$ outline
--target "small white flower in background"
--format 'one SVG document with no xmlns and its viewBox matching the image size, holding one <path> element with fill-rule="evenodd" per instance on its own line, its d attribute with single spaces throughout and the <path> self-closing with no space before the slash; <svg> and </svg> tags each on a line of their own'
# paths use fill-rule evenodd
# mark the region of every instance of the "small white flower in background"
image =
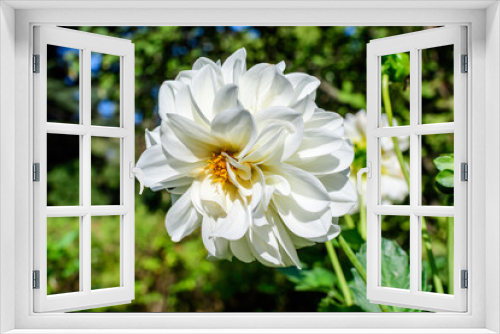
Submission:
<svg viewBox="0 0 500 334">
<path fill-rule="evenodd" d="M 394 150 L 394 144 L 391 138 L 382 136 L 381 141 L 382 150 L 381 155 L 381 182 L 382 186 L 381 190 L 382 204 L 386 205 L 396 203 L 401 203 L 408 195 L 408 187 Z M 345 132 L 345 136 L 350 139 L 356 149 L 366 150 L 366 134 L 367 116 L 365 110 L 361 110 L 354 114 L 346 114 L 344 124 Z M 409 137 L 398 137 L 399 148 L 403 152 L 409 149 Z M 386 115 L 382 113 L 382 127 L 389 127 Z M 355 205 L 350 213 L 354 213 L 359 211 L 359 206 Z M 356 173 L 351 173 L 352 182 L 355 182 Z M 363 178 L 363 191 L 366 191 L 366 180 Z M 397 126 L 397 122 L 394 118 L 392 126 Z"/>
<path fill-rule="evenodd" d="M 204 244 L 212 259 L 230 259 L 234 256 L 244 262 L 258 261 L 268 266 L 301 266 L 295 249 L 330 240 L 339 234 L 338 217 L 349 212 L 356 200 L 356 192 L 349 180 L 349 168 L 354 156 L 352 145 L 344 139 L 343 119 L 337 114 L 319 109 L 314 101 L 319 81 L 314 77 L 301 73 L 284 74 L 285 64 L 258 64 L 246 71 L 246 49 L 239 49 L 222 64 L 205 58 L 198 59 L 191 70 L 181 72 L 175 80 L 163 82 L 159 95 L 159 113 L 162 120 L 161 126 L 146 132 L 147 148 L 136 165 L 145 172 L 145 185 L 153 190 L 167 189 L 177 199 L 166 215 L 166 228 L 173 241 L 177 242 L 200 227 Z"/>
</svg>

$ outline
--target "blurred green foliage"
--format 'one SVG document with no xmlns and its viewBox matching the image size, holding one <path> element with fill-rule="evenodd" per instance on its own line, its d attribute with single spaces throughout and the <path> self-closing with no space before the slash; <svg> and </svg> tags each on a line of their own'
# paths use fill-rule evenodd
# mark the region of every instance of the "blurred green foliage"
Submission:
<svg viewBox="0 0 500 334">
<path fill-rule="evenodd" d="M 257 263 L 245 264 L 238 261 L 209 262 L 198 231 L 178 243 L 171 242 L 164 226 L 165 215 L 171 204 L 169 193 L 146 190 L 142 196 L 136 194 L 135 235 L 135 299 L 129 304 L 90 310 L 94 312 L 306 312 L 317 311 L 340 312 L 381 311 L 381 307 L 367 302 L 364 282 L 339 244 L 334 240 L 335 249 L 354 301 L 352 305 L 348 305 L 340 290 L 342 283 L 332 269 L 324 245 L 320 244 L 298 251 L 304 268 L 301 272 L 296 268 L 272 269 Z M 315 100 L 321 108 L 345 115 L 366 108 L 366 44 L 371 40 L 421 30 L 425 27 L 69 27 L 88 32 L 129 39 L 135 44 L 135 89 L 136 159 L 145 150 L 144 131 L 158 126 L 158 90 L 163 81 L 174 79 L 180 71 L 190 69 L 195 60 L 201 56 L 224 60 L 237 49 L 245 47 L 247 51 L 247 67 L 262 62 L 276 63 L 284 59 L 287 72 L 305 72 L 322 80 Z M 54 71 L 48 76 L 50 121 L 78 122 L 78 66 L 76 54 L 55 48 L 49 55 L 48 66 Z M 432 105 L 434 109 L 426 109 L 423 120 L 428 122 L 453 120 L 453 99 L 451 61 L 454 54 L 428 49 L 423 55 L 422 88 L 424 105 Z M 58 228 L 49 229 L 48 260 L 49 291 L 56 293 L 78 290 L 78 230 Z M 92 124 L 115 125 L 119 115 L 119 64 L 116 57 L 92 54 Z M 115 217 L 96 217 L 92 224 L 92 274 L 98 277 L 95 287 L 115 286 L 119 282 L 116 238 L 119 232 Z M 119 199 L 119 183 L 116 179 L 119 144 L 96 139 L 92 146 L 92 204 L 116 204 Z M 48 177 L 50 205 L 63 205 L 69 197 L 74 206 L 78 203 L 78 153 L 66 158 L 61 152 L 76 151 L 69 141 L 49 142 L 49 151 L 56 147 Z M 395 118 L 400 125 L 409 123 L 409 59 L 403 55 L 389 56 L 383 71 L 390 73 L 391 94 Z M 405 287 L 397 278 L 408 274 L 408 253 L 401 247 L 409 227 L 396 219 L 390 223 L 383 222 L 382 228 L 395 238 L 383 241 L 384 254 L 397 264 L 389 267 L 386 282 L 396 287 Z M 444 153 L 453 154 L 453 144 L 446 139 L 422 144 L 423 189 L 431 200 L 439 202 L 441 192 L 436 184 L 436 176 L 443 171 L 435 159 Z M 366 246 L 363 238 L 347 217 L 341 219 L 342 235 L 366 269 Z M 438 266 L 446 267 L 446 236 L 440 233 L 440 225 L 432 225 L 433 243 Z M 352 167 L 354 172 L 366 164 L 366 147 L 359 147 Z M 357 213 L 349 217 L 357 225 L 361 216 Z M 60 225 L 70 225 L 71 218 L 61 218 Z M 392 308 L 388 311 L 411 311 L 406 309 Z M 425 289 L 432 290 L 432 281 Z"/>
</svg>

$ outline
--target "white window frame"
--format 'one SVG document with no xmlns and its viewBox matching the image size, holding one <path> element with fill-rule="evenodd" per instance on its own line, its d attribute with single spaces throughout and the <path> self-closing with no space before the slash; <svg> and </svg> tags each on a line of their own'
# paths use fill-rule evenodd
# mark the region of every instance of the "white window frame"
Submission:
<svg viewBox="0 0 500 334">
<path fill-rule="evenodd" d="M 467 290 L 461 288 L 461 270 L 467 270 L 467 237 L 466 233 L 467 221 L 467 186 L 470 181 L 462 181 L 460 171 L 461 163 L 467 163 L 467 73 L 462 73 L 461 56 L 467 54 L 466 26 L 455 25 L 373 40 L 367 46 L 367 163 L 371 168 L 370 172 L 371 176 L 367 181 L 367 239 L 367 297 L 372 303 L 393 305 L 435 311 L 455 311 L 462 312 L 467 310 Z M 423 217 L 437 217 L 454 217 L 454 291 L 451 295 L 421 291 L 422 283 L 422 231 Z M 454 121 L 445 123 L 422 124 L 422 110 L 421 75 L 422 63 L 421 50 L 439 47 L 453 45 Z M 421 139 L 423 135 L 444 134 L 454 134 L 454 164 L 456 172 L 454 176 L 454 206 L 426 206 L 421 203 L 422 186 L 421 175 Z M 399 289 L 381 286 L 381 217 L 384 215 L 406 216 L 410 222 L 410 264 L 409 289 Z M 410 125 L 384 127 L 381 121 L 382 112 L 381 93 L 381 59 L 385 55 L 408 52 L 410 57 Z M 410 138 L 410 205 L 382 205 L 380 193 L 382 185 L 380 181 L 381 169 L 381 138 L 387 137 L 406 136 Z M 475 181 L 471 177 L 470 184 Z"/>
<path fill-rule="evenodd" d="M 34 290 L 34 312 L 72 311 L 128 303 L 134 298 L 134 256 L 135 214 L 134 177 L 130 169 L 135 165 L 134 80 L 134 45 L 128 40 L 93 34 L 63 28 L 47 26 L 35 26 L 34 31 L 34 53 L 39 56 L 39 73 L 33 74 L 34 86 L 33 103 L 34 115 L 34 162 L 39 164 L 39 181 L 33 184 L 34 217 L 33 221 L 34 235 L 34 270 L 39 270 L 39 288 Z M 79 108 L 80 124 L 70 124 L 47 121 L 47 45 L 61 46 L 79 50 L 80 77 L 79 86 L 80 99 Z M 47 295 L 47 217 L 77 217 L 79 221 L 79 291 Z M 59 134 L 79 136 L 79 187 L 80 193 L 78 206 L 47 206 L 47 149 L 47 134 Z M 120 71 L 119 75 L 120 87 L 120 125 L 114 127 L 92 125 L 91 114 L 91 72 L 90 65 L 92 52 L 114 55 L 120 58 Z M 91 224 L 92 216 L 113 216 L 119 216 L 120 224 L 115 232 L 119 235 L 120 255 L 119 272 L 120 286 L 93 290 L 91 286 Z M 117 138 L 120 142 L 120 188 L 120 205 L 91 205 L 91 140 L 99 138 Z"/>
<path fill-rule="evenodd" d="M 20 333 L 57 332 L 76 333 L 78 329 L 87 329 L 86 333 L 124 332 L 131 333 L 144 333 L 146 328 L 168 333 L 180 332 L 181 328 L 192 330 L 183 332 L 242 332 L 266 332 L 299 333 L 311 332 L 334 333 L 415 333 L 415 329 L 422 333 L 500 333 L 500 258 L 500 204 L 500 151 L 500 112 L 500 12 L 497 1 L 397 1 L 335 1 L 250 1 L 226 2 L 129 1 L 117 3 L 112 1 L 6 1 L 0 3 L 0 108 L 0 272 L 0 332 Z M 401 314 L 340 313 L 336 314 L 297 313 L 289 314 L 129 314 L 33 314 L 33 291 L 31 287 L 33 213 L 31 171 L 33 120 L 30 99 L 32 92 L 31 62 L 32 28 L 36 24 L 69 25 L 326 25 L 368 25 L 440 25 L 461 24 L 469 27 L 469 108 L 468 124 L 470 161 L 469 174 L 472 181 L 467 194 L 470 199 L 468 234 L 472 237 L 468 247 L 469 288 L 467 292 L 469 305 L 467 313 Z"/>
</svg>

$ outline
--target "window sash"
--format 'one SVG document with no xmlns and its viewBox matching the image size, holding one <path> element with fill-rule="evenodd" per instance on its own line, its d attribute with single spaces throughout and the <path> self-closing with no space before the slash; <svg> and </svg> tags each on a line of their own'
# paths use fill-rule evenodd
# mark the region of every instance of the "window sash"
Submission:
<svg viewBox="0 0 500 334">
<path fill-rule="evenodd" d="M 368 179 L 367 192 L 368 249 L 367 256 L 367 298 L 374 303 L 429 310 L 463 312 L 467 310 L 467 290 L 460 287 L 460 271 L 467 268 L 467 258 L 466 253 L 467 183 L 460 180 L 460 162 L 467 162 L 467 147 L 466 143 L 467 127 L 466 120 L 467 98 L 467 76 L 461 73 L 461 54 L 467 54 L 466 43 L 466 27 L 452 26 L 380 39 L 369 42 L 367 49 L 367 106 L 368 110 L 367 139 L 367 160 L 372 166 L 372 177 Z M 421 240 L 420 216 L 437 216 L 454 217 L 455 224 L 454 239 L 454 295 L 448 295 L 419 291 L 421 286 Z M 454 122 L 438 124 L 420 124 L 421 106 L 421 49 L 432 48 L 454 44 Z M 417 202 L 421 192 L 420 168 L 421 164 L 421 134 L 454 133 L 454 167 L 455 205 L 451 207 L 440 207 L 422 206 Z M 410 216 L 410 290 L 389 288 L 380 286 L 381 274 L 381 229 L 380 215 L 401 215 Z M 380 60 L 381 56 L 410 51 L 410 125 L 391 128 L 381 126 L 381 67 Z M 387 136 L 410 136 L 410 206 L 394 206 L 380 205 L 380 137 Z"/>
<path fill-rule="evenodd" d="M 40 163 L 40 182 L 34 183 L 34 270 L 40 270 L 40 288 L 34 290 L 34 312 L 72 311 L 130 302 L 134 296 L 134 179 L 130 177 L 129 170 L 130 162 L 134 163 L 134 46 L 130 41 L 54 27 L 40 26 L 35 28 L 34 43 L 34 53 L 40 55 L 40 73 L 33 74 L 34 86 L 34 161 Z M 47 45 L 62 46 L 80 50 L 80 124 L 47 123 Z M 47 295 L 47 217 L 80 217 L 79 267 L 80 275 L 80 292 Z M 59 206 L 47 207 L 47 133 L 57 134 L 78 135 L 80 139 L 80 154 L 79 158 L 80 170 L 80 206 Z M 120 127 L 91 126 L 90 92 L 91 88 L 90 56 L 92 51 L 120 56 Z M 120 215 L 120 260 L 120 287 L 91 290 L 91 216 Z M 95 136 L 120 138 L 120 189 L 121 205 L 91 205 L 90 189 L 91 185 L 91 139 Z"/>
</svg>

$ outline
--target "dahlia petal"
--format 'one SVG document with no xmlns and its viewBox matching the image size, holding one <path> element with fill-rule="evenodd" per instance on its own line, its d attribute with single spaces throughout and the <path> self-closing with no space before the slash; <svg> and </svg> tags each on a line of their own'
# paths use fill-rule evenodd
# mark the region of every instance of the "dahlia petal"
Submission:
<svg viewBox="0 0 500 334">
<path fill-rule="evenodd" d="M 249 226 L 250 213 L 242 198 L 238 196 L 231 204 L 227 216 L 223 218 L 218 218 L 216 221 L 216 227 L 212 233 L 212 237 L 218 237 L 223 238 L 229 240 L 237 240 L 243 237 L 247 231 Z"/>
<path fill-rule="evenodd" d="M 175 79 L 175 81 L 178 81 L 187 85 L 190 85 L 195 75 L 198 71 L 196 70 L 184 70 L 179 73 Z"/>
<path fill-rule="evenodd" d="M 246 51 L 243 47 L 235 52 L 230 56 L 226 60 L 221 67 L 223 77 L 226 84 L 231 83 L 238 85 L 240 76 L 244 74 L 246 70 Z"/>
<path fill-rule="evenodd" d="M 211 126 L 211 133 L 218 138 L 221 142 L 225 144 L 226 148 L 234 153 L 239 152 L 246 152 L 254 144 L 257 134 L 254 116 L 247 111 L 242 109 L 232 109 L 230 110 L 226 110 L 217 115 L 213 120 Z"/>
<path fill-rule="evenodd" d="M 286 77 L 282 74 L 277 66 L 271 66 L 262 72 L 259 88 L 259 92 L 258 103 L 256 111 L 259 113 L 266 108 L 277 106 L 288 106 L 293 100 L 294 93 L 292 85 Z"/>
<path fill-rule="evenodd" d="M 139 168 L 144 172 L 144 183 L 146 187 L 153 188 L 156 190 L 172 187 L 174 182 L 187 176 L 190 171 L 197 166 L 190 164 L 184 164 L 180 169 L 175 169 L 170 166 L 167 159 L 164 154 L 160 145 L 153 145 L 142 153 L 136 165 Z"/>
<path fill-rule="evenodd" d="M 242 108 L 238 100 L 238 87 L 233 84 L 227 84 L 220 89 L 215 96 L 213 107 L 213 113 L 215 117 L 222 112 L 229 109 L 242 109 Z"/>
<path fill-rule="evenodd" d="M 214 103 L 215 95 L 219 87 L 217 76 L 214 69 L 210 66 L 205 66 L 198 71 L 193 78 L 191 88 L 194 98 L 198 106 L 207 119 L 211 121 L 214 117 L 212 108 Z"/>
<path fill-rule="evenodd" d="M 286 164 L 282 164 L 276 167 L 272 167 L 267 169 L 276 175 L 280 175 L 288 181 L 291 189 L 291 195 L 289 200 L 296 202 L 296 205 L 309 212 L 322 212 L 330 205 L 331 200 L 324 186 L 317 178 L 302 170 Z"/>
<path fill-rule="evenodd" d="M 313 130 L 312 129 L 304 131 L 303 139 L 296 153 L 297 157 L 306 159 L 331 154 L 339 149 L 344 143 L 344 139 L 337 137 L 334 133 L 322 130 Z"/>
<path fill-rule="evenodd" d="M 255 257 L 262 263 L 268 266 L 280 266 L 282 262 L 281 261 L 281 257 L 279 249 L 279 245 L 271 227 L 267 224 L 254 228 L 250 228 L 248 236 L 251 247 L 252 252 Z M 265 220 L 265 214 L 264 217 Z"/>
<path fill-rule="evenodd" d="M 297 202 L 290 197 L 275 195 L 273 198 L 273 202 L 281 218 L 286 226 L 295 234 L 303 238 L 309 239 L 322 237 L 328 233 L 329 227 L 332 217 L 331 210 L 328 208 L 321 212 L 315 212 L 315 213 L 307 211 L 297 205 Z"/>
<path fill-rule="evenodd" d="M 274 124 L 281 124 L 287 133 L 283 145 L 283 152 L 280 161 L 284 161 L 296 152 L 302 140 L 303 134 L 303 122 L 302 115 L 291 108 L 285 107 L 271 107 L 260 112 L 256 117 L 257 125 L 258 123 L 260 129 L 264 129 L 266 126 Z"/>
<path fill-rule="evenodd" d="M 214 183 L 210 177 L 206 177 L 201 183 L 199 187 L 196 185 L 193 190 L 197 191 L 197 193 L 192 195 L 194 196 L 193 203 L 200 204 L 202 209 L 200 210 L 203 214 L 207 214 L 213 217 L 221 216 L 225 216 L 227 214 L 225 197 L 222 189 L 220 183 Z M 199 200 L 195 197 L 199 195 Z"/>
<path fill-rule="evenodd" d="M 265 191 L 266 187 L 265 180 L 264 176 L 262 172 L 259 167 L 254 167 L 253 170 L 251 182 L 252 184 L 251 194 L 250 209 L 253 213 L 255 211 L 262 201 L 265 195 Z"/>
<path fill-rule="evenodd" d="M 332 133 L 332 135 L 338 138 L 343 137 L 344 133 L 344 122 L 341 116 L 334 112 L 326 112 L 321 110 L 323 109 L 316 108 L 315 112 L 312 115 L 309 120 L 304 123 L 304 131 L 326 131 Z"/>
<path fill-rule="evenodd" d="M 238 156 L 242 163 L 247 162 L 258 164 L 264 163 L 276 156 L 278 161 L 282 156 L 284 148 L 284 141 L 286 132 L 282 125 L 274 124 L 266 127 L 258 136 L 255 143 L 249 153 L 244 156 L 240 154 Z"/>
<path fill-rule="evenodd" d="M 354 159 L 354 152 L 351 144 L 346 141 L 344 141 L 340 149 L 331 154 L 323 156 L 311 158 L 301 158 L 295 155 L 293 158 L 286 160 L 286 163 L 292 165 L 313 175 L 322 175 L 340 172 L 348 168 Z"/>
<path fill-rule="evenodd" d="M 248 263 L 255 261 L 255 257 L 253 255 L 250 249 L 251 246 L 249 244 L 246 237 L 244 237 L 238 240 L 233 240 L 229 242 L 230 248 L 234 256 L 243 262 Z"/>
<path fill-rule="evenodd" d="M 149 131 L 147 128 L 145 131 L 145 139 L 146 147 L 148 148 L 152 146 L 157 144 L 161 144 L 160 131 L 160 126 L 157 126 L 153 131 Z"/>
<path fill-rule="evenodd" d="M 167 213 L 165 223 L 168 232 L 174 242 L 178 242 L 183 238 L 191 233 L 200 226 L 202 220 L 201 217 L 191 204 L 191 194 L 189 189 L 170 209 Z"/>
<path fill-rule="evenodd" d="M 314 93 L 320 84 L 319 80 L 313 76 L 308 75 L 304 73 L 291 73 L 284 76 L 289 80 L 292 85 L 294 90 L 294 101 L 297 101 L 312 93 Z"/>
<path fill-rule="evenodd" d="M 265 178 L 266 185 L 274 188 L 274 192 L 278 194 L 279 195 L 285 196 L 289 196 L 291 193 L 291 189 L 290 184 L 286 178 L 280 175 L 266 175 Z"/>
<path fill-rule="evenodd" d="M 176 97 L 175 104 L 175 108 L 178 112 L 179 115 L 181 110 L 182 111 L 181 115 L 195 122 L 199 125 L 207 129 L 209 128 L 209 121 L 201 111 L 195 101 L 192 95 L 190 87 L 186 85 L 178 90 Z"/>
<path fill-rule="evenodd" d="M 270 66 L 267 64 L 257 64 L 249 69 L 244 75 L 240 77 L 239 84 L 239 99 L 244 107 L 249 110 L 253 111 L 257 110 L 257 106 L 259 94 L 258 87 L 259 89 L 260 79 L 263 71 Z"/>
<path fill-rule="evenodd" d="M 232 256 L 232 252 L 229 248 L 229 241 L 225 239 L 221 238 L 217 238 L 212 236 L 212 232 L 214 228 L 215 222 L 211 217 L 207 216 L 203 216 L 202 227 L 202 239 L 205 247 L 209 253 L 209 255 L 217 259 L 225 259 L 230 260 Z"/>
<path fill-rule="evenodd" d="M 343 173 L 334 173 L 336 174 L 331 174 L 319 176 L 318 178 L 325 187 L 332 201 L 330 206 L 332 210 L 332 215 L 335 217 L 339 217 L 349 212 L 357 202 L 357 193 L 355 188 L 350 181 L 348 176 Z"/>
<path fill-rule="evenodd" d="M 214 68 L 218 68 L 219 67 L 215 62 L 208 58 L 204 57 L 199 57 L 194 63 L 192 67 L 192 70 L 196 71 L 200 70 L 205 66 L 210 66 Z"/>
<path fill-rule="evenodd" d="M 217 150 L 220 146 L 216 139 L 205 129 L 193 121 L 181 116 L 174 114 L 169 114 L 168 121 L 163 123 L 161 129 L 163 149 L 178 159 L 187 162 L 197 162 L 201 160 L 206 160 L 211 157 L 211 153 Z"/>
<path fill-rule="evenodd" d="M 164 120 L 166 119 L 166 113 L 176 113 L 175 102 L 176 98 L 176 94 L 179 88 L 186 86 L 182 83 L 177 81 L 165 81 L 161 86 L 159 91 L 158 98 L 158 112 L 161 119 Z"/>
<path fill-rule="evenodd" d="M 301 265 L 296 249 L 292 241 L 288 232 L 282 222 L 277 213 L 274 209 L 270 209 L 266 214 L 267 218 L 276 238 L 278 241 L 284 253 L 282 256 L 282 259 L 286 259 L 288 257 L 291 263 L 284 261 L 284 265 L 296 265 L 300 270 Z M 286 254 L 286 256 L 283 255 Z"/>
<path fill-rule="evenodd" d="M 333 218 L 332 221 L 331 225 L 330 225 L 327 233 L 323 236 L 315 238 L 310 238 L 309 240 L 319 243 L 323 243 L 331 240 L 338 236 L 340 234 L 341 230 L 340 226 L 338 224 L 338 218 Z"/>
<path fill-rule="evenodd" d="M 298 112 L 302 114 L 304 122 L 308 122 L 308 121 L 314 114 L 317 107 L 316 103 L 315 103 L 313 98 L 312 97 L 308 95 L 290 105 L 290 109 L 291 108 Z"/>
</svg>

